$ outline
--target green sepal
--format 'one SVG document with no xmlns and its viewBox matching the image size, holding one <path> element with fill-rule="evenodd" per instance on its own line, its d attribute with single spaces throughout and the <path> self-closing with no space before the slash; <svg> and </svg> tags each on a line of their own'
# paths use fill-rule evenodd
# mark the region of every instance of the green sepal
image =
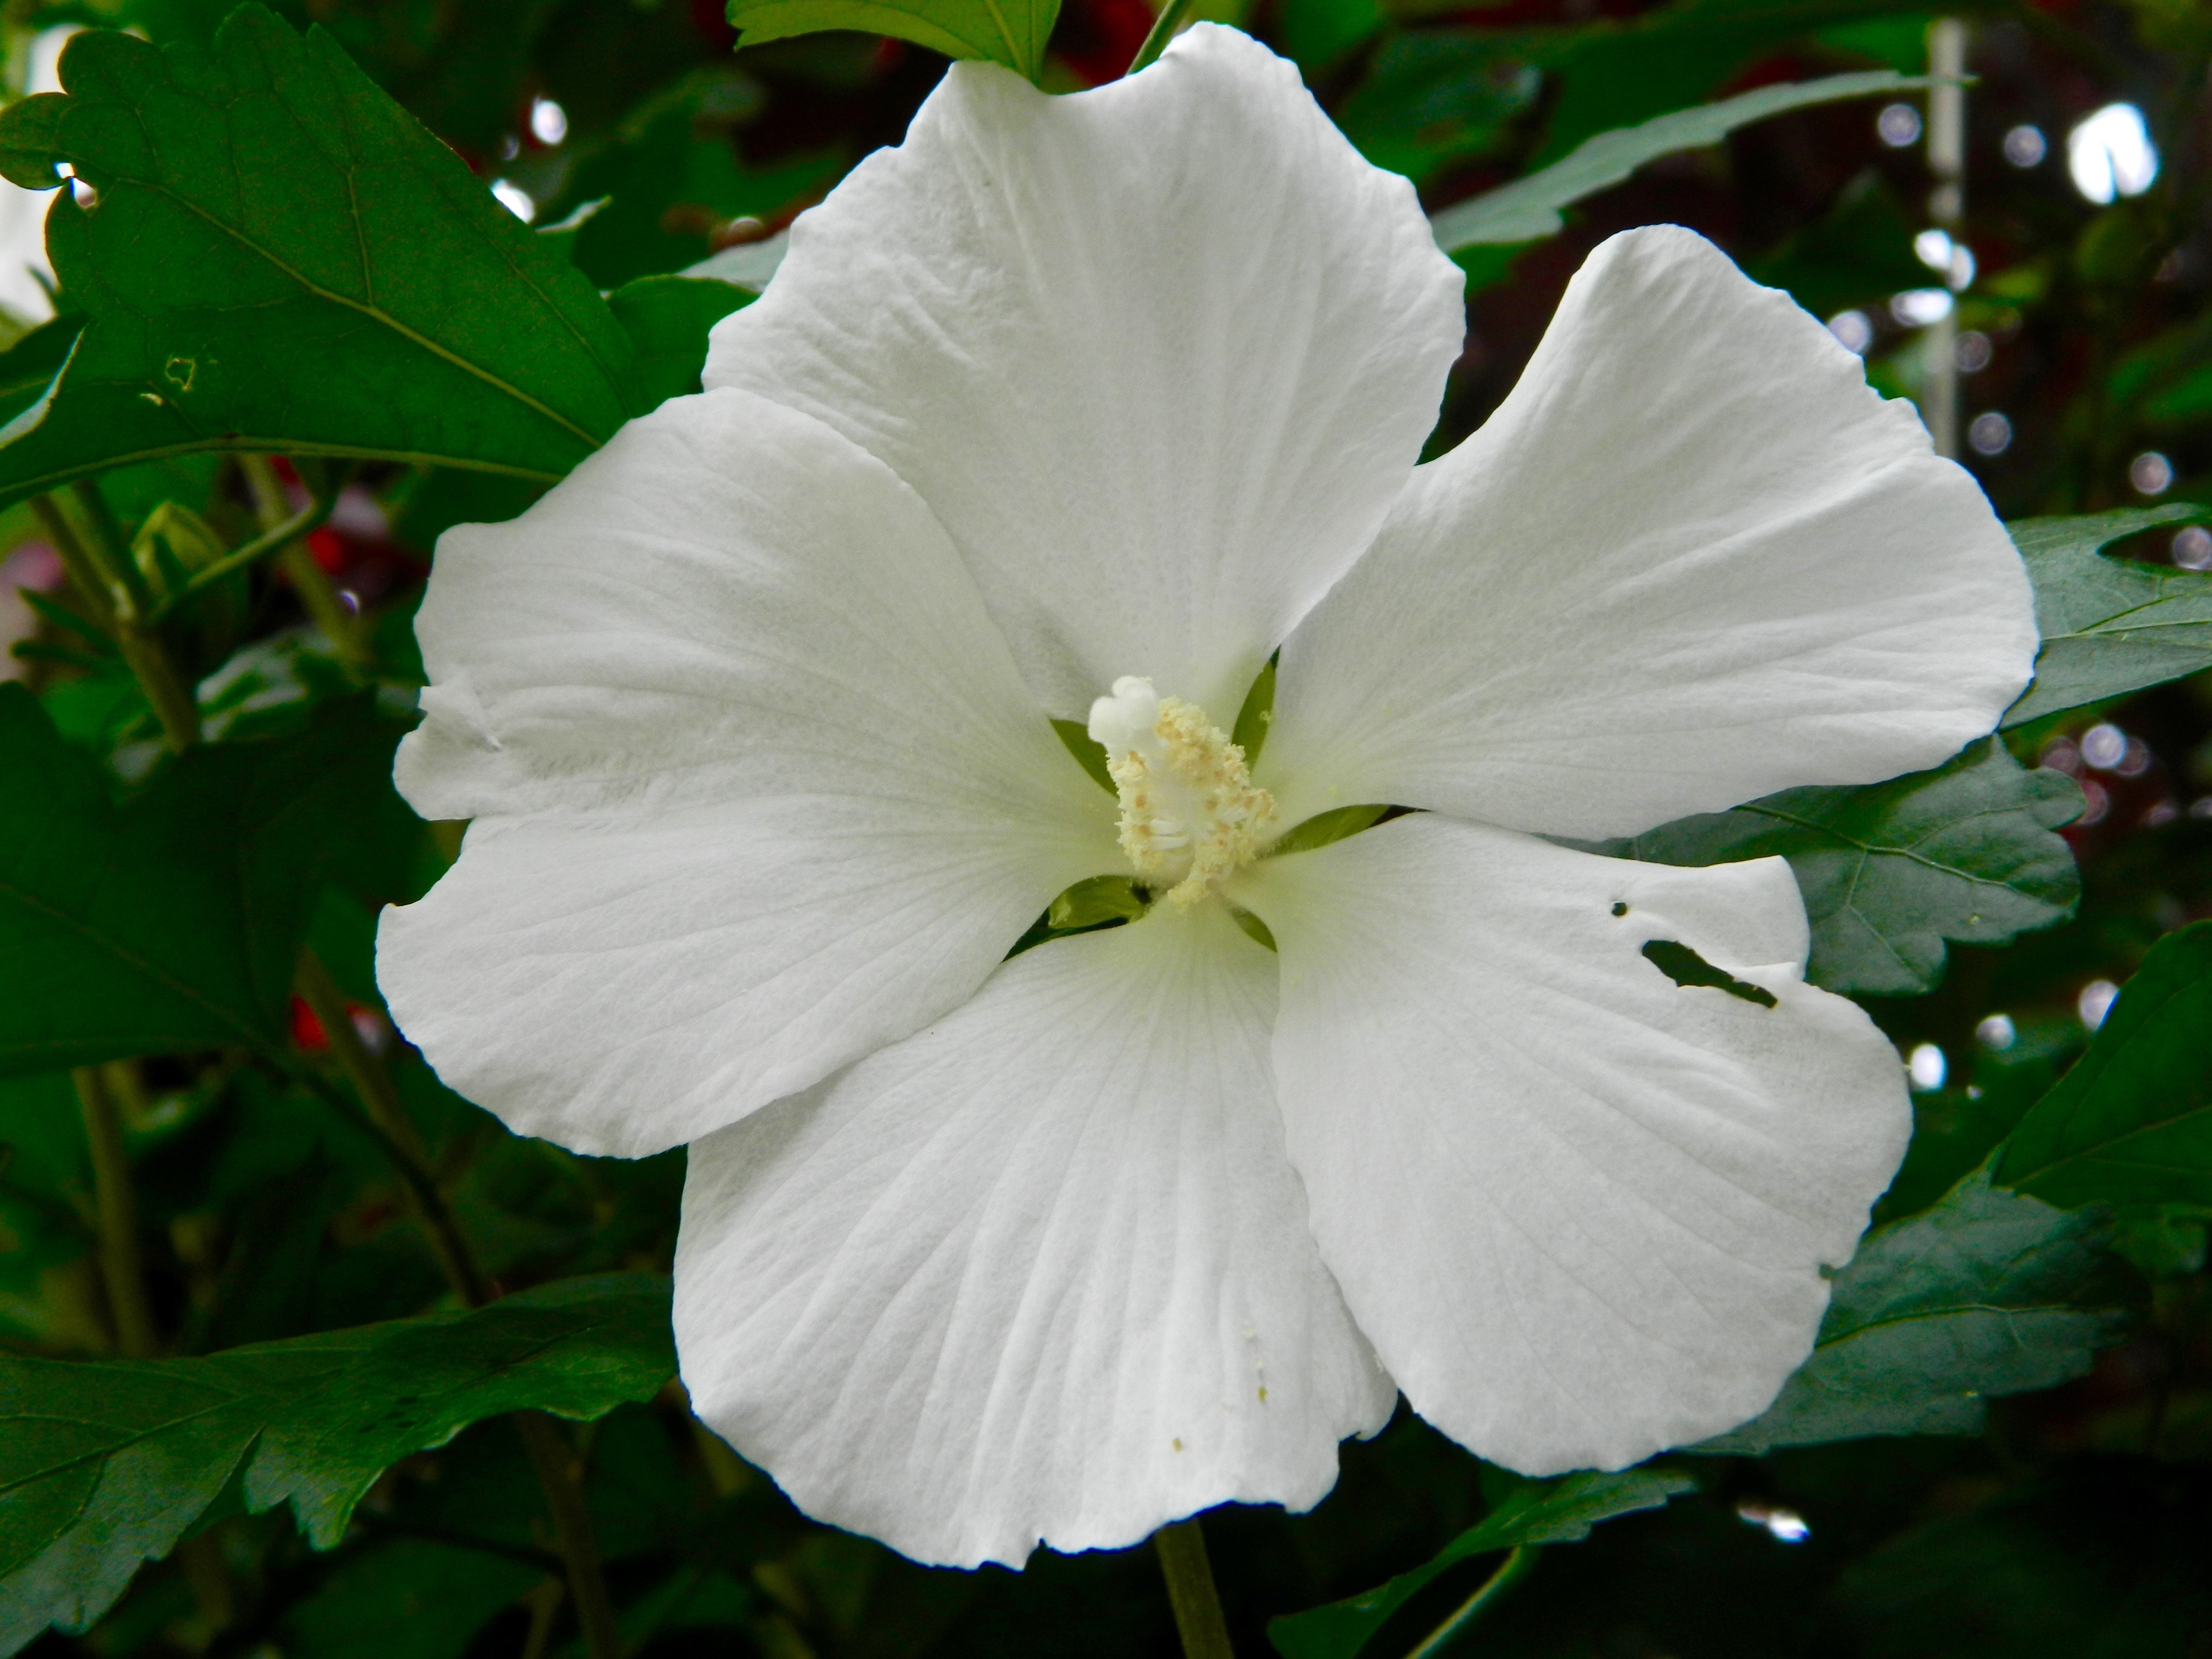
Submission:
<svg viewBox="0 0 2212 1659">
<path fill-rule="evenodd" d="M 1257 765 L 1272 723 L 1280 653 L 1279 650 L 1270 657 L 1253 682 L 1236 718 L 1231 735 L 1231 742 L 1241 750 L 1248 773 Z"/>
<path fill-rule="evenodd" d="M 1103 746 L 1090 737 L 1085 724 L 1054 718 L 1050 721 L 1053 730 L 1085 774 L 1110 796 L 1118 797 L 1118 791 L 1110 774 L 1108 757 Z"/>
<path fill-rule="evenodd" d="M 1368 830 L 1394 811 L 1388 805 L 1364 804 L 1328 810 L 1301 821 L 1268 846 L 1263 856 L 1273 857 L 1312 851 Z"/>
<path fill-rule="evenodd" d="M 1103 875 L 1078 882 L 1054 898 L 1047 912 L 1047 924 L 1054 933 L 1083 931 L 1112 922 L 1133 921 L 1145 914 L 1152 901 L 1131 877 Z"/>
</svg>

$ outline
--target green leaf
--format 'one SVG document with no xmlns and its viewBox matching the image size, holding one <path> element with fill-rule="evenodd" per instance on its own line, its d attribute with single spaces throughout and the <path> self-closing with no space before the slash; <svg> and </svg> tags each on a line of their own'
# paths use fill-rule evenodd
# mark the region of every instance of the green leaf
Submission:
<svg viewBox="0 0 2212 1659">
<path fill-rule="evenodd" d="M 85 325 L 81 315 L 58 316 L 26 334 L 0 354 L 0 422 L 13 423 L 46 397 Z M 9 428 L 0 425 L 0 443 L 5 441 Z"/>
<path fill-rule="evenodd" d="M 1924 77 L 1906 77 L 1884 70 L 1835 76 L 1812 82 L 1777 84 L 1594 136 L 1554 164 L 1502 187 L 1446 209 L 1431 217 L 1432 229 L 1439 246 L 1448 252 L 1471 246 L 1521 243 L 1551 236 L 1564 228 L 1562 209 L 1626 180 L 1638 169 L 1661 156 L 1714 144 L 1741 126 L 1783 112 L 1830 101 L 1893 93 L 1930 84 Z"/>
<path fill-rule="evenodd" d="M 1035 82 L 1041 76 L 1045 48 L 1059 11 L 1058 0 L 906 0 L 901 4 L 884 0 L 730 0 L 726 15 L 741 31 L 739 48 L 823 31 L 851 31 L 893 36 L 959 59 L 979 59 L 1000 64 Z"/>
<path fill-rule="evenodd" d="M 69 91 L 23 100 L 0 115 L 0 172 L 33 189 L 51 185 L 64 162 L 99 192 L 90 210 L 65 194 L 47 218 L 48 250 L 71 301 L 89 319 L 44 416 L 9 430 L 0 449 L 0 502 L 106 467 L 195 450 L 260 450 L 430 461 L 556 479 L 641 407 L 633 345 L 583 275 L 499 205 L 453 153 L 379 90 L 321 31 L 301 37 L 258 4 L 233 12 L 208 49 L 184 42 L 160 49 L 124 33 L 89 31 L 70 43 L 63 72 Z"/>
<path fill-rule="evenodd" d="M 340 1540 L 356 1504 L 384 1468 L 410 1454 L 443 1444 L 471 1423 L 523 1408 L 586 1419 L 653 1395 L 673 1371 L 666 1280 L 641 1274 L 565 1280 L 464 1314 L 441 1314 L 264 1344 L 195 1359 L 68 1362 L 0 1354 L 0 1649 L 11 1651 L 50 1623 L 81 1632 L 112 1604 L 143 1559 L 164 1556 L 236 1478 L 246 1509 L 257 1512 L 288 1502 L 313 1546 L 326 1550 Z"/>
<path fill-rule="evenodd" d="M 2078 897 L 2079 878 L 2070 851 L 2055 830 L 2078 814 L 2081 798 L 2073 781 L 2054 771 L 2022 769 L 2000 744 L 1984 738 L 1942 767 L 1868 787 L 1814 787 L 1784 792 L 1722 813 L 1696 815 L 1599 849 L 1648 861 L 1696 866 L 1780 854 L 1792 864 L 1813 927 L 1808 979 L 1832 991 L 1902 995 L 1931 988 L 1942 974 L 1948 939 L 1990 945 L 2064 919 Z"/>
<path fill-rule="evenodd" d="M 133 1055 L 283 1041 L 291 980 L 327 840 L 366 813 L 386 789 L 396 732 L 358 698 L 324 708 L 302 732 L 283 739 L 205 747 L 182 757 L 140 797 L 119 810 L 110 805 L 100 770 L 63 740 L 27 690 L 6 684 L 0 690 L 0 1076 Z"/>
<path fill-rule="evenodd" d="M 1692 1489 L 1694 1482 L 1678 1474 L 1643 1468 L 1614 1474 L 1585 1472 L 1550 1481 L 1529 1481 L 1517 1487 L 1480 1522 L 1450 1541 L 1432 1560 L 1361 1595 L 1272 1621 L 1267 1631 L 1274 1647 L 1287 1659 L 1350 1659 L 1392 1614 L 1446 1569 L 1473 1556 L 1524 1546 L 1576 1541 L 1586 1536 L 1594 1525 L 1624 1514 L 1661 1507 L 1674 1495 Z"/>
<path fill-rule="evenodd" d="M 2087 515 L 2023 520 L 2008 526 L 2033 582 L 2040 647 L 2033 682 L 2001 721 L 2008 728 L 2212 667 L 2212 575 L 2100 556 L 2101 547 L 2145 529 L 2202 519 L 2208 509 L 2190 502 Z"/>
<path fill-rule="evenodd" d="M 2027 1114 L 2008 1140 L 1997 1177 L 2004 1184 L 2054 1204 L 2070 1206 L 2094 1201 L 2212 1205 L 2212 921 L 2200 921 L 2161 938 L 2114 1002 L 2086 1053 Z"/>
<path fill-rule="evenodd" d="M 655 406 L 665 398 L 699 392 L 709 331 L 723 318 L 752 301 L 755 293 L 722 282 L 675 276 L 653 276 L 634 280 L 609 296 L 609 306 L 639 347 L 637 370 L 643 406 Z"/>
<path fill-rule="evenodd" d="M 1984 1422 L 1987 1397 L 2050 1387 L 2086 1373 L 2097 1349 L 2118 1335 L 2115 1315 L 2083 1304 L 2101 1256 L 2102 1221 L 1994 1188 L 1985 1165 L 1929 1210 L 1871 1232 L 1836 1280 L 1812 1358 L 1787 1382 L 1774 1406 L 1753 1423 L 1698 1446 L 1698 1451 L 1757 1455 L 1775 1447 L 1891 1435 L 1976 1433 Z"/>
</svg>

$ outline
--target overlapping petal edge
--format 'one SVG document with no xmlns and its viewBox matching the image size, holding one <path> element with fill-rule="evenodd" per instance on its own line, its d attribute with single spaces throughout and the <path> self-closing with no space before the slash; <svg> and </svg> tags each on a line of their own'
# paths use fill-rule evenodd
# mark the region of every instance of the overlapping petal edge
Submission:
<svg viewBox="0 0 2212 1659">
<path fill-rule="evenodd" d="M 1684 230 L 1630 232 L 1592 255 L 1512 398 L 1452 455 L 1414 466 L 1461 333 L 1457 283 L 1405 184 L 1360 162 L 1280 61 L 1235 32 L 1202 25 L 1126 82 L 1055 100 L 991 67 L 955 65 L 899 149 L 872 156 L 798 227 L 775 286 L 716 331 L 705 392 L 638 421 L 518 522 L 449 534 L 419 624 L 433 684 L 399 774 L 419 810 L 476 820 L 459 863 L 425 901 L 385 921 L 379 970 L 401 1023 L 447 1079 L 524 1131 L 623 1153 L 691 1141 L 676 1302 L 684 1373 L 701 1413 L 817 1516 L 957 1565 L 1133 1541 L 1163 1522 L 1226 1499 L 1310 1504 L 1334 1480 L 1335 1442 L 1381 1425 L 1396 1392 L 1474 1451 L 1527 1473 L 1621 1465 L 1754 1415 L 1808 1351 L 1826 1288 L 1901 1153 L 1910 1115 L 1894 1052 L 1854 1005 L 1803 984 L 1805 916 L 1780 860 L 1686 871 L 1589 857 L 1538 838 L 1622 833 L 1796 783 L 1865 781 L 1936 763 L 1988 727 L 2027 680 L 2035 641 L 2025 574 L 1979 494 L 1816 323 Z M 1278 718 L 1255 777 L 1297 818 L 1355 801 L 1428 809 L 1335 845 L 1251 865 L 1226 890 L 1273 931 L 1279 959 L 1236 928 L 1223 898 L 1000 959 L 1054 891 L 1118 866 L 1111 809 L 1048 731 L 1126 673 L 1226 716 L 1279 643 Z M 1676 984 L 1644 954 L 1655 940 L 1692 949 L 1750 994 Z"/>
</svg>

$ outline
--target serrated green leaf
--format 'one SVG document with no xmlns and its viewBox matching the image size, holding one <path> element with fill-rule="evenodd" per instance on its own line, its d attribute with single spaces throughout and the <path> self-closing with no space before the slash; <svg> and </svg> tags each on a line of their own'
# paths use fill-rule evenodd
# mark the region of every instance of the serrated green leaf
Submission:
<svg viewBox="0 0 2212 1659">
<path fill-rule="evenodd" d="M 1056 0 L 729 0 L 728 20 L 740 28 L 739 48 L 823 31 L 851 31 L 893 36 L 959 59 L 978 59 L 998 63 L 1035 82 L 1042 75 L 1044 51 L 1059 11 Z"/>
<path fill-rule="evenodd" d="M 258 1512 L 289 1502 L 313 1545 L 326 1549 L 340 1540 L 354 1506 L 382 1470 L 403 1456 L 443 1444 L 471 1422 L 525 1408 L 586 1419 L 653 1395 L 674 1370 L 665 1279 L 632 1274 L 561 1281 L 466 1314 L 443 1314 L 255 1346 L 198 1359 L 70 1362 L 0 1355 L 0 1650 L 11 1651 L 50 1624 L 81 1632 L 114 1602 L 143 1559 L 167 1554 L 237 1474 L 246 1508 Z"/>
<path fill-rule="evenodd" d="M 653 276 L 633 280 L 608 297 L 610 307 L 638 346 L 637 372 L 642 403 L 649 408 L 667 398 L 699 392 L 709 331 L 723 318 L 754 300 L 754 292 L 723 282 L 676 276 Z"/>
<path fill-rule="evenodd" d="M 0 1076 L 141 1054 L 283 1041 L 292 976 L 327 840 L 386 793 L 396 732 L 359 698 L 326 708 L 295 737 L 208 747 L 183 756 L 138 799 L 119 810 L 110 805 L 99 769 L 64 741 L 35 700 L 19 684 L 0 685 Z"/>
<path fill-rule="evenodd" d="M 2079 878 L 2070 850 L 2055 830 L 2080 812 L 2080 790 L 2063 774 L 2021 768 L 1998 743 L 1984 738 L 1942 767 L 1872 786 L 1811 787 L 1784 792 L 1722 813 L 1695 815 L 1627 840 L 1601 844 L 1601 850 L 1654 862 L 1696 866 L 1780 854 L 1790 860 L 1803 896 L 1814 937 L 1808 978 L 1828 989 L 1855 994 L 1900 994 L 1930 989 L 1942 974 L 1948 940 L 1991 945 L 2066 918 L 2078 897 Z"/>
<path fill-rule="evenodd" d="M 2007 1141 L 1997 1177 L 2005 1186 L 2069 1207 L 2094 1201 L 2212 1205 L 2212 921 L 2201 921 L 2167 935 L 2156 944 L 2112 1005 L 2086 1053 L 2027 1114 Z"/>
<path fill-rule="evenodd" d="M 1929 84 L 1925 77 L 1906 77 L 1883 70 L 1765 87 L 1729 99 L 1663 115 L 1633 126 L 1598 133 L 1548 167 L 1433 215 L 1431 225 L 1439 246 L 1448 252 L 1474 245 L 1510 245 L 1549 237 L 1564 228 L 1563 209 L 1623 181 L 1642 167 L 1662 156 L 1716 143 L 1738 128 L 1784 112 L 1836 100 L 1888 94 Z"/>
<path fill-rule="evenodd" d="M 2212 575 L 2104 557 L 2098 550 L 2119 538 L 2152 527 L 2201 520 L 2208 510 L 2191 502 L 2090 515 L 2022 520 L 2008 526 L 2034 585 L 2038 628 L 2042 636 L 2033 681 L 2000 723 L 2007 728 L 2212 667 Z"/>
<path fill-rule="evenodd" d="M 1460 1534 L 1431 1561 L 1359 1595 L 1271 1621 L 1269 1638 L 1285 1659 L 1350 1659 L 1395 1611 L 1446 1569 L 1473 1556 L 1519 1547 L 1577 1541 L 1599 1522 L 1628 1513 L 1656 1508 L 1696 1484 L 1686 1476 L 1646 1467 L 1613 1474 L 1585 1472 L 1548 1481 L 1529 1481 L 1516 1489 L 1478 1525 Z"/>
<path fill-rule="evenodd" d="M 1755 1421 L 1696 1448 L 1703 1452 L 1758 1455 L 1773 1448 L 1889 1435 L 1976 1433 L 1984 1423 L 1987 1397 L 2050 1387 L 2087 1372 L 2097 1349 L 2117 1336 L 2116 1316 L 2083 1303 L 2101 1255 L 2102 1222 L 1993 1188 L 1987 1166 L 1970 1176 L 1929 1210 L 1871 1232 L 1836 1280 L 1812 1358 L 1787 1382 L 1774 1406 Z"/>
<path fill-rule="evenodd" d="M 17 500 L 72 477 L 163 455 L 204 450 L 258 450 L 434 461 L 553 480 L 640 409 L 634 346 L 583 275 L 500 206 L 457 156 L 372 83 L 324 33 L 300 36 L 258 4 L 233 12 L 207 49 L 185 42 L 159 48 L 123 33 L 90 30 L 70 43 L 62 71 L 68 91 L 22 100 L 0 116 L 0 168 L 20 185 L 49 186 L 64 162 L 99 192 L 91 209 L 64 194 L 47 217 L 48 249 L 64 286 L 88 323 L 43 416 L 9 429 L 0 448 L 0 501 Z"/>
</svg>

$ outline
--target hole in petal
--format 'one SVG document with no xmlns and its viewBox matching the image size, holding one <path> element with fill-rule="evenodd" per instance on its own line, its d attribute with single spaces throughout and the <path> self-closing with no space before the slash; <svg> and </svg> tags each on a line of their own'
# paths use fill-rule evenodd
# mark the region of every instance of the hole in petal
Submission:
<svg viewBox="0 0 2212 1659">
<path fill-rule="evenodd" d="M 1778 1005 L 1776 997 L 1767 989 L 1742 981 L 1711 964 L 1691 948 L 1677 941 L 1653 939 L 1643 945 L 1641 954 L 1681 988 L 1716 988 L 1741 1000 L 1771 1008 Z"/>
<path fill-rule="evenodd" d="M 1626 916 L 1630 911 L 1630 906 L 1625 902 L 1617 902 L 1611 907 L 1611 915 L 1616 918 Z"/>
</svg>

